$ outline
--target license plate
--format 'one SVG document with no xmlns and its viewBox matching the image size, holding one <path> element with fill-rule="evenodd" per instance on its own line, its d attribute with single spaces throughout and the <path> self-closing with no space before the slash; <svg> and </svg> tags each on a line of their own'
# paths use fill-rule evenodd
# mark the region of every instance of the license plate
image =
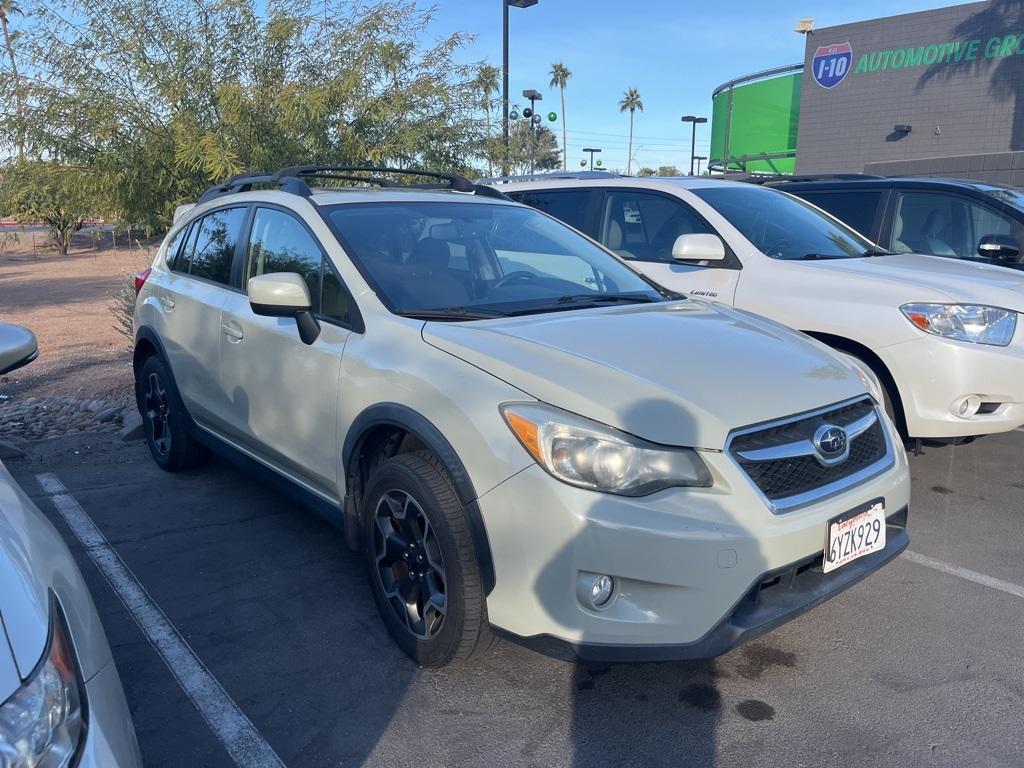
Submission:
<svg viewBox="0 0 1024 768">
<path fill-rule="evenodd" d="M 862 508 L 842 515 L 829 521 L 824 551 L 823 571 L 827 573 L 863 556 L 884 549 L 886 544 L 886 524 L 883 500 L 872 502 L 866 509 Z"/>
</svg>

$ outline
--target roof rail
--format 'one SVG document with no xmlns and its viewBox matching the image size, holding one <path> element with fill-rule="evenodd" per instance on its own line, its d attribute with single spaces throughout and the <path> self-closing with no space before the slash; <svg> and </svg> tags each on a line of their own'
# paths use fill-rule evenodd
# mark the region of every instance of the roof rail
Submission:
<svg viewBox="0 0 1024 768">
<path fill-rule="evenodd" d="M 622 178 L 621 174 L 605 171 L 581 171 L 579 172 L 556 172 L 533 174 L 502 176 L 478 179 L 476 183 L 481 184 L 509 183 L 524 181 L 568 180 Z"/>
<path fill-rule="evenodd" d="M 234 175 L 225 182 L 208 188 L 196 201 L 197 205 L 207 202 L 223 195 L 247 191 L 260 184 L 278 186 L 281 190 L 305 197 L 309 197 L 313 193 L 305 183 L 293 177 L 289 177 L 278 179 L 266 172 L 249 172 Z"/>
<path fill-rule="evenodd" d="M 338 180 L 359 182 L 387 188 L 404 187 L 427 189 L 443 189 L 502 199 L 508 199 L 503 193 L 492 188 L 474 183 L 459 174 L 420 170 L 383 167 L 331 165 L 288 166 L 275 172 L 247 172 L 234 175 L 225 182 L 209 188 L 198 199 L 197 204 L 206 202 L 222 195 L 248 191 L 257 185 L 275 186 L 286 192 L 309 198 L 314 192 L 306 181 L 325 180 Z M 419 184 L 401 185 L 378 174 L 396 174 L 416 176 L 441 180 L 443 184 Z"/>
<path fill-rule="evenodd" d="M 310 165 L 285 167 L 274 174 L 273 179 L 278 180 L 286 177 L 305 178 L 340 178 L 346 180 L 363 181 L 381 186 L 399 186 L 390 180 L 372 176 L 359 176 L 354 174 L 364 172 L 407 175 L 438 179 L 447 183 L 445 188 L 461 192 L 476 192 L 475 185 L 468 179 L 458 174 L 412 169 L 403 169 L 387 167 Z M 423 188 L 436 188 L 428 185 L 417 185 Z"/>
<path fill-rule="evenodd" d="M 836 173 L 832 174 L 788 175 L 753 175 L 738 180 L 759 184 L 782 184 L 795 182 L 836 181 L 876 180 L 886 178 L 880 175 L 861 173 Z"/>
</svg>

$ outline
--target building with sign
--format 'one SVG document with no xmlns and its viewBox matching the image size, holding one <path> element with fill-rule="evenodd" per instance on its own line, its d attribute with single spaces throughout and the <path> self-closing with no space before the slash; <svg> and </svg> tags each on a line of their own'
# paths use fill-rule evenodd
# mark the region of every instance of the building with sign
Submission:
<svg viewBox="0 0 1024 768">
<path fill-rule="evenodd" d="M 804 62 L 790 77 L 800 77 L 800 98 L 775 97 L 774 111 L 780 114 L 789 111 L 788 122 L 796 125 L 795 173 L 867 172 L 888 175 L 904 174 L 975 178 L 1024 186 L 1024 4 L 1017 0 L 993 0 L 818 29 L 806 36 Z M 733 170 L 764 171 L 765 157 L 779 152 L 779 142 L 770 136 L 760 143 L 741 142 L 741 151 L 732 151 L 725 138 L 747 134 L 745 105 L 737 102 L 731 112 L 715 103 L 711 167 Z M 774 108 L 761 104 L 759 114 L 771 113 Z M 724 140 L 716 147 L 713 139 L 717 130 Z"/>
</svg>

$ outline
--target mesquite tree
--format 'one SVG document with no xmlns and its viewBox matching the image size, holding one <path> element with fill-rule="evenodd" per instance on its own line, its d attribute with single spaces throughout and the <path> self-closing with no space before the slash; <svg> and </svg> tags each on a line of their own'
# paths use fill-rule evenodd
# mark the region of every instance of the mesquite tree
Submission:
<svg viewBox="0 0 1024 768">
<path fill-rule="evenodd" d="M 27 11 L 19 42 L 25 117 L 5 113 L 0 119 L 0 139 L 24 135 L 29 156 L 55 161 L 89 176 L 97 208 L 113 212 L 121 222 L 155 229 L 167 224 L 176 204 L 193 199 L 205 187 L 240 171 L 270 169 L 295 163 L 383 164 L 469 170 L 483 154 L 483 132 L 476 116 L 480 99 L 473 83 L 479 65 L 461 65 L 455 59 L 466 39 L 459 33 L 425 45 L 432 13 L 407 0 L 387 0 L 371 3 L 336 0 L 39 0 Z M 0 79 L 0 97 L 12 87 L 8 77 Z"/>
</svg>

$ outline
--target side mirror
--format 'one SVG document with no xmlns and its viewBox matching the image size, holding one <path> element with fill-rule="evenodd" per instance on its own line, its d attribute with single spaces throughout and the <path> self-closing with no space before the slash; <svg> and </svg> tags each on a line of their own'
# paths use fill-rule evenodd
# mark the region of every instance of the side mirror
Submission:
<svg viewBox="0 0 1024 768">
<path fill-rule="evenodd" d="M 723 242 L 716 234 L 684 234 L 677 237 L 672 248 L 672 257 L 677 260 L 684 261 L 720 261 L 726 259 L 726 254 Z"/>
<path fill-rule="evenodd" d="M 319 337 L 320 325 L 312 313 L 312 305 L 307 286 L 303 278 L 298 273 L 270 273 L 248 279 L 247 287 L 251 310 L 258 315 L 273 317 L 293 317 L 296 321 L 300 338 L 305 344 L 310 345 Z"/>
<path fill-rule="evenodd" d="M 984 235 L 979 242 L 977 251 L 980 256 L 1002 261 L 1016 260 L 1020 253 L 1020 245 L 1015 237 L 1008 235 Z"/>
<path fill-rule="evenodd" d="M 0 323 L 0 374 L 4 374 L 19 368 L 33 361 L 38 355 L 38 344 L 35 335 L 24 327 L 12 324 Z"/>
</svg>

